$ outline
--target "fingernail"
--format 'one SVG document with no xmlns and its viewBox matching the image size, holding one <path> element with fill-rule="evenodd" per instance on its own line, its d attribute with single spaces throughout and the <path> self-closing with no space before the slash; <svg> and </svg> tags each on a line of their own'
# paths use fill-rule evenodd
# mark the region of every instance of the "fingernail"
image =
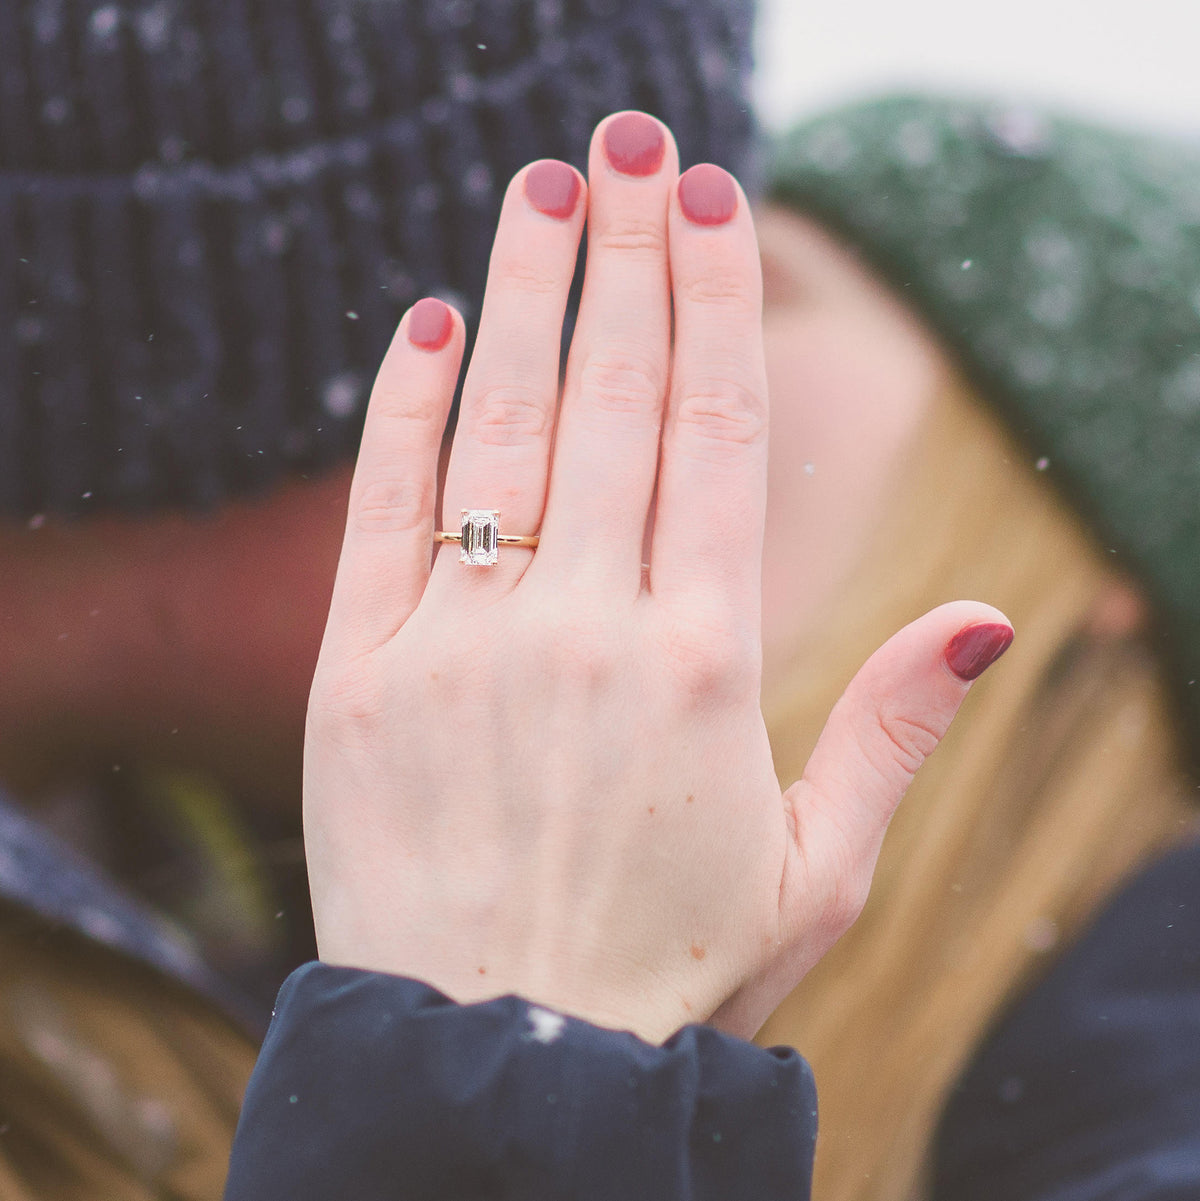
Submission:
<svg viewBox="0 0 1200 1201">
<path fill-rule="evenodd" d="M 413 345 L 423 350 L 434 351 L 442 349 L 450 340 L 453 330 L 453 320 L 451 311 L 446 304 L 435 298 L 424 298 L 416 303 L 411 310 L 408 329 L 408 338 Z"/>
<path fill-rule="evenodd" d="M 719 167 L 711 164 L 701 164 L 691 168 L 680 177 L 678 184 L 678 195 L 682 212 L 689 221 L 698 225 L 713 226 L 728 222 L 734 215 L 737 205 L 737 191 L 731 176 Z"/>
<path fill-rule="evenodd" d="M 666 147 L 664 135 L 658 123 L 648 116 L 638 112 L 629 112 L 614 118 L 605 128 L 603 141 L 606 156 L 612 168 L 626 175 L 644 177 L 655 174 L 662 165 Z"/>
<path fill-rule="evenodd" d="M 964 681 L 975 680 L 1008 649 L 1013 639 L 1014 632 L 1010 626 L 1002 623 L 984 623 L 964 628 L 952 638 L 946 647 L 945 660 L 950 669 Z"/>
<path fill-rule="evenodd" d="M 575 210 L 581 190 L 579 176 L 565 163 L 553 160 L 546 160 L 533 165 L 526 174 L 524 188 L 529 203 L 540 212 L 551 217 L 561 219 L 569 218 Z"/>
</svg>

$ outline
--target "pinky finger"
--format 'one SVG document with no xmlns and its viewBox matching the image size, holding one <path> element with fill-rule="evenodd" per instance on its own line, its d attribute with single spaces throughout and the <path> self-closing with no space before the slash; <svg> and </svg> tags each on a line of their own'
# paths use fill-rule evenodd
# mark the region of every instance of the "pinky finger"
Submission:
<svg viewBox="0 0 1200 1201">
<path fill-rule="evenodd" d="M 464 329 L 461 317 L 441 301 L 426 297 L 406 312 L 386 353 L 372 389 L 350 495 L 347 522 L 325 637 L 326 651 L 331 643 L 352 656 L 372 651 L 387 642 L 406 621 L 423 594 L 431 569 L 440 449 L 463 355 Z"/>
</svg>

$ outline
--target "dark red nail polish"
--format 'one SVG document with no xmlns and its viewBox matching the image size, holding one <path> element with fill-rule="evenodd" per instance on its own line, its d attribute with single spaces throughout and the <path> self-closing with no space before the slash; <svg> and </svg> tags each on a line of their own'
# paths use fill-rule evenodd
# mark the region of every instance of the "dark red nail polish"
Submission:
<svg viewBox="0 0 1200 1201">
<path fill-rule="evenodd" d="M 553 160 L 547 160 L 534 164 L 526 174 L 524 188 L 529 203 L 540 212 L 553 218 L 566 219 L 574 213 L 581 189 L 578 175 L 565 163 Z"/>
<path fill-rule="evenodd" d="M 611 166 L 623 174 L 640 177 L 652 176 L 660 169 L 665 155 L 666 143 L 661 127 L 650 116 L 637 112 L 627 112 L 612 119 L 605 128 L 603 138 L 605 154 Z"/>
<path fill-rule="evenodd" d="M 1014 632 L 1010 626 L 1002 623 L 983 623 L 963 629 L 952 638 L 946 647 L 945 660 L 950 669 L 963 680 L 971 681 L 976 679 L 1007 650 L 1013 639 Z"/>
<path fill-rule="evenodd" d="M 435 298 L 424 298 L 416 303 L 411 310 L 408 329 L 408 338 L 413 345 L 423 350 L 434 351 L 442 349 L 450 340 L 453 330 L 453 320 L 451 311 L 445 303 Z"/>
<path fill-rule="evenodd" d="M 731 176 L 719 167 L 711 164 L 701 164 L 693 167 L 683 174 L 678 183 L 678 195 L 682 212 L 690 222 L 708 227 L 727 223 L 733 216 L 737 207 L 737 191 Z"/>
</svg>

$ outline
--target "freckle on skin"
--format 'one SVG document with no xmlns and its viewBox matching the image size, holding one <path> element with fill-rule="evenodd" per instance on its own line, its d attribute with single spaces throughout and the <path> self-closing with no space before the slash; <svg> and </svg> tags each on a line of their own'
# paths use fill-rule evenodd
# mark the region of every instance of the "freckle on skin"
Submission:
<svg viewBox="0 0 1200 1201">
<path fill-rule="evenodd" d="M 437 680 L 439 677 L 438 672 L 434 671 L 430 671 L 430 680 Z"/>
<path fill-rule="evenodd" d="M 695 800 L 694 794 L 689 794 L 686 799 L 687 803 L 691 803 Z"/>
<path fill-rule="evenodd" d="M 655 813 L 655 807 L 653 806 L 648 806 L 648 811 L 651 815 Z"/>
<path fill-rule="evenodd" d="M 706 950 L 701 946 L 697 944 L 693 944 L 690 949 L 692 957 L 698 960 L 703 960 L 706 955 Z"/>
<path fill-rule="evenodd" d="M 487 968 L 481 965 L 478 969 L 478 973 L 485 976 Z"/>
<path fill-rule="evenodd" d="M 683 999 L 682 1003 L 687 1012 L 692 1013 L 692 1007 L 689 1002 L 685 999 Z"/>
</svg>

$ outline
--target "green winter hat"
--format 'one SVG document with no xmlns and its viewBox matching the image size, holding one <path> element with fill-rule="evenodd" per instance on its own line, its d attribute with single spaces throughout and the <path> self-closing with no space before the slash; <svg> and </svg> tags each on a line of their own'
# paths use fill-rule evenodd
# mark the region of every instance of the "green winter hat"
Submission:
<svg viewBox="0 0 1200 1201">
<path fill-rule="evenodd" d="M 772 166 L 770 196 L 811 214 L 861 252 L 930 321 L 982 397 L 993 404 L 1028 449 L 1031 464 L 1053 477 L 1102 542 L 1148 589 L 1160 619 L 1162 656 L 1178 693 L 1193 761 L 1200 764 L 1200 322 L 1200 145 L 1103 130 L 1025 107 L 903 97 L 859 104 L 803 125 L 779 143 Z"/>
</svg>

